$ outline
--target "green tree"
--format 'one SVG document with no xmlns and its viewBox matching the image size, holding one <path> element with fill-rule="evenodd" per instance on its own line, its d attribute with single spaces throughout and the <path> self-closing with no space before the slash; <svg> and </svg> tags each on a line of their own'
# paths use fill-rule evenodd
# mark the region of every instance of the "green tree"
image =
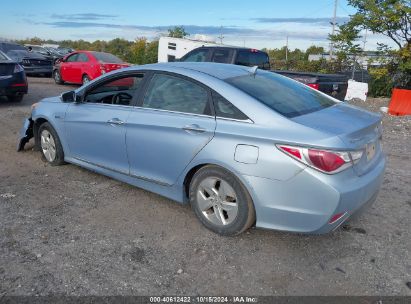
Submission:
<svg viewBox="0 0 411 304">
<path fill-rule="evenodd" d="M 173 28 L 169 28 L 168 31 L 168 37 L 181 38 L 183 38 L 189 35 L 190 34 L 186 32 L 184 27 L 182 26 L 176 26 Z"/>
<path fill-rule="evenodd" d="M 353 31 L 367 30 L 373 33 L 381 34 L 390 38 L 398 48 L 397 50 L 391 50 L 385 45 L 381 44 L 381 48 L 385 55 L 389 55 L 392 59 L 388 64 L 377 68 L 370 69 L 370 73 L 374 78 L 374 83 L 380 83 L 384 85 L 384 89 L 375 91 L 382 92 L 388 92 L 390 87 L 394 86 L 398 86 L 411 88 L 411 0 L 348 0 L 349 4 L 357 9 L 357 12 L 351 16 L 350 20 L 345 27 Z M 373 94 L 373 88 L 370 93 Z"/>
</svg>

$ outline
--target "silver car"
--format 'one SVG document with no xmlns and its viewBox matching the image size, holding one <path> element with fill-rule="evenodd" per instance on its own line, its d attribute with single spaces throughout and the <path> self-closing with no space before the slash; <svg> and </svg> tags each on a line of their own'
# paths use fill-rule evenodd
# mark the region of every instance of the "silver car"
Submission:
<svg viewBox="0 0 411 304">
<path fill-rule="evenodd" d="M 326 233 L 338 227 L 359 209 L 375 200 L 382 181 L 385 168 L 385 158 L 381 148 L 381 117 L 377 115 L 336 100 L 322 93 L 281 75 L 253 68 L 212 63 L 169 63 L 130 67 L 109 73 L 74 91 L 64 93 L 59 97 L 47 98 L 34 105 L 30 118 L 25 121 L 18 146 L 20 151 L 32 136 L 47 163 L 58 165 L 69 162 L 164 196 L 181 203 L 189 203 L 200 221 L 210 230 L 223 235 L 237 235 L 252 226 L 304 233 Z"/>
</svg>

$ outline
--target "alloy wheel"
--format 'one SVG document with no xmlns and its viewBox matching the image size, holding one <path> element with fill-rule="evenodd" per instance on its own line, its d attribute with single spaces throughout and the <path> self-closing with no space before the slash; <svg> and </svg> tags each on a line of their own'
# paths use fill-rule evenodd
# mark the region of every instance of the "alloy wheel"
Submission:
<svg viewBox="0 0 411 304">
<path fill-rule="evenodd" d="M 45 157 L 48 162 L 52 162 L 55 160 L 56 156 L 56 146 L 55 141 L 51 133 L 47 130 L 43 130 L 40 135 L 41 145 L 42 151 Z"/>
<path fill-rule="evenodd" d="M 213 224 L 223 226 L 231 224 L 237 216 L 238 212 L 238 207 L 237 196 L 234 189 L 227 182 L 222 179 L 214 177 L 208 177 L 199 183 L 197 191 L 197 195 L 196 195 L 198 206 L 206 219 Z"/>
</svg>

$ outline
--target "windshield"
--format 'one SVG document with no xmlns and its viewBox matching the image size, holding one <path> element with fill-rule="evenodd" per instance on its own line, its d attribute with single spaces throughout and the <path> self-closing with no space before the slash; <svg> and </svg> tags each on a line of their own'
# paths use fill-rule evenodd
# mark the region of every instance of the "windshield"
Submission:
<svg viewBox="0 0 411 304">
<path fill-rule="evenodd" d="M 10 51 L 15 50 L 19 50 L 26 51 L 26 48 L 22 46 L 17 44 L 7 43 L 2 43 L 4 44 L 0 44 L 2 51 L 7 54 Z"/>
<path fill-rule="evenodd" d="M 337 103 L 333 99 L 317 91 L 295 81 L 271 72 L 262 71 L 258 70 L 256 75 L 252 75 L 242 76 L 226 79 L 227 82 L 248 94 L 275 111 L 289 118 L 295 117 L 320 110 L 331 106 Z"/>
<path fill-rule="evenodd" d="M 97 60 L 102 63 L 123 63 L 123 61 L 119 58 L 113 55 L 108 53 L 98 52 L 92 52 L 92 53 Z"/>
</svg>

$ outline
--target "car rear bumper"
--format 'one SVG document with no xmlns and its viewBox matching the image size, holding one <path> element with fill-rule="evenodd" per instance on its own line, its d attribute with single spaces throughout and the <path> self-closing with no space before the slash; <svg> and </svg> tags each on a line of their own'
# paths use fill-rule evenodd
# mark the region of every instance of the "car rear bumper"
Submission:
<svg viewBox="0 0 411 304">
<path fill-rule="evenodd" d="M 53 71 L 53 66 L 24 66 L 24 69 L 27 75 L 42 74 L 51 74 Z"/>
<path fill-rule="evenodd" d="M 1 76 L 0 77 L 0 96 L 9 95 L 19 95 L 26 94 L 28 91 L 28 86 L 26 78 L 24 74 L 13 74 L 15 75 Z"/>
<path fill-rule="evenodd" d="M 373 170 L 362 176 L 357 176 L 351 168 L 336 175 L 328 175 L 320 173 L 313 169 L 308 168 L 287 181 L 276 181 L 258 177 L 242 176 L 251 191 L 256 211 L 256 227 L 302 233 L 321 234 L 329 232 L 337 228 L 356 212 L 365 207 L 370 205 L 375 201 L 382 182 L 385 169 L 385 157 L 381 154 L 381 159 Z M 343 215 L 330 224 L 332 217 L 337 214 Z"/>
</svg>

